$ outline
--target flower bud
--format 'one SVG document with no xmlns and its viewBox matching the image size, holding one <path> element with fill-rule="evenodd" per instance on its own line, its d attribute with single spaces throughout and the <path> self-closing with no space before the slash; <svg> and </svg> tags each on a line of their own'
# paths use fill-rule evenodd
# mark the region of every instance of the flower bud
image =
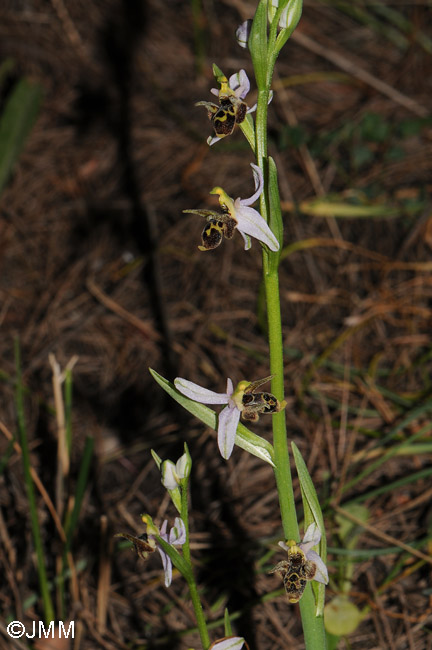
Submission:
<svg viewBox="0 0 432 650">
<path fill-rule="evenodd" d="M 172 461 L 168 460 L 162 462 L 161 469 L 162 485 L 168 490 L 173 490 L 177 488 L 180 482 L 180 478 L 176 470 L 176 467 Z"/>
</svg>

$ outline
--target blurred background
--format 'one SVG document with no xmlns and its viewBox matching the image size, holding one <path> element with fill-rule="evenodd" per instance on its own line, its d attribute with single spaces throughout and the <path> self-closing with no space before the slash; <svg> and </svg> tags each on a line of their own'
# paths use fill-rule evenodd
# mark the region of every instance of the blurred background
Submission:
<svg viewBox="0 0 432 650">
<path fill-rule="evenodd" d="M 217 184 L 233 197 L 252 195 L 251 152 L 240 130 L 211 148 L 205 143 L 212 130 L 205 111 L 194 102 L 211 100 L 213 61 L 229 76 L 243 67 L 251 78 L 250 106 L 256 96 L 250 57 L 235 41 L 235 28 L 256 11 L 254 0 L 3 0 L 0 16 L 0 474 L 0 647 L 28 647 L 7 637 L 6 623 L 17 618 L 29 625 L 47 616 L 47 598 L 51 597 L 56 619 L 76 621 L 74 645 L 56 640 L 49 648 L 198 648 L 199 641 L 185 583 L 177 574 L 170 589 L 164 587 L 159 556 L 144 562 L 112 536 L 117 532 L 143 533 L 139 513 L 149 512 L 158 524 L 175 516 L 149 449 L 176 461 L 187 441 L 192 455 L 191 513 L 192 549 L 206 614 L 214 622 L 213 639 L 223 636 L 224 606 L 234 615 L 233 631 L 246 637 L 251 650 L 303 647 L 298 607 L 289 605 L 277 578 L 267 572 L 282 557 L 276 543 L 282 537 L 277 496 L 271 468 L 237 448 L 228 463 L 218 455 L 215 435 L 164 395 L 148 373 L 149 366 L 171 380 L 180 375 L 222 393 L 227 378 L 255 380 L 269 374 L 265 305 L 260 291 L 261 253 L 257 241 L 246 254 L 240 236 L 207 253 L 198 252 L 204 221 L 182 209 L 217 208 L 209 192 Z M 329 648 L 421 650 L 432 647 L 431 512 L 432 209 L 432 47 L 430 2 L 307 0 L 299 27 L 283 50 L 274 74 L 274 98 L 269 110 L 270 152 L 278 165 L 285 229 L 280 275 L 284 334 L 288 434 L 303 454 L 323 505 L 329 548 Z M 271 440 L 271 419 L 263 417 L 252 429 Z M 44 598 L 39 584 L 42 562 L 49 596 Z M 36 540 L 31 515 L 37 515 L 41 539 Z M 294 478 L 301 518 L 301 495 Z M 34 500 L 26 486 L 30 474 Z"/>
</svg>

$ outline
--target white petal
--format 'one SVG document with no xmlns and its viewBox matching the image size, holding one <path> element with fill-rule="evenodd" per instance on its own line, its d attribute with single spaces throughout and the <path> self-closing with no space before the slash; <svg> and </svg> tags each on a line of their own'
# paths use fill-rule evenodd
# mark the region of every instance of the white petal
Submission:
<svg viewBox="0 0 432 650">
<path fill-rule="evenodd" d="M 164 487 L 168 490 L 173 490 L 177 488 L 179 484 L 178 481 L 178 475 L 176 471 L 176 467 L 172 461 L 168 460 L 163 461 L 161 468 L 162 483 Z"/>
<path fill-rule="evenodd" d="M 186 470 L 187 472 L 189 468 L 189 460 L 188 456 L 185 452 L 177 461 L 175 467 L 175 469 L 177 476 L 181 479 L 185 478 L 186 474 Z"/>
<path fill-rule="evenodd" d="M 240 412 L 238 409 L 227 406 L 227 407 L 223 409 L 219 415 L 218 422 L 218 447 L 223 458 L 227 460 L 231 454 L 234 446 L 237 427 L 239 422 Z"/>
<path fill-rule="evenodd" d="M 176 378 L 174 381 L 174 385 L 179 392 L 191 399 L 198 402 L 206 404 L 228 404 L 229 395 L 215 392 L 204 388 L 194 383 L 182 378 Z"/>
<path fill-rule="evenodd" d="M 307 559 L 313 562 L 316 566 L 317 570 L 315 575 L 313 579 L 318 582 L 324 584 L 328 584 L 328 571 L 326 566 L 322 559 L 316 552 L 311 550 L 306 555 Z"/>
<path fill-rule="evenodd" d="M 237 73 L 231 75 L 229 79 L 229 87 L 234 91 L 237 98 L 244 99 L 248 93 L 250 89 L 250 83 L 247 75 L 244 69 L 242 69 Z"/>
<path fill-rule="evenodd" d="M 209 136 L 206 141 L 209 146 L 211 146 L 213 145 L 222 139 L 221 137 L 217 136 Z"/>
<path fill-rule="evenodd" d="M 247 199 L 239 199 L 241 206 L 251 206 L 258 199 L 262 192 L 264 187 L 263 174 L 260 168 L 256 164 L 251 163 L 251 167 L 252 167 L 255 185 L 255 191 L 253 195 Z"/>
<path fill-rule="evenodd" d="M 244 249 L 246 250 L 250 250 L 251 246 L 251 240 L 249 236 L 244 233 L 240 231 L 239 231 L 245 243 L 245 245 Z"/>
<path fill-rule="evenodd" d="M 165 577 L 165 587 L 169 587 L 172 581 L 172 564 L 171 560 L 167 554 L 158 546 L 158 550 L 160 554 L 163 566 Z"/>
<path fill-rule="evenodd" d="M 313 546 L 315 546 L 318 544 L 321 538 L 321 533 L 316 523 L 312 522 L 308 527 L 302 541 L 299 545 L 306 554 Z"/>
<path fill-rule="evenodd" d="M 216 642 L 210 646 L 209 650 L 241 650 L 244 644 L 244 638 L 240 637 L 229 637 L 217 642 Z"/>
<path fill-rule="evenodd" d="M 275 236 L 262 216 L 254 209 L 243 205 L 239 205 L 240 202 L 237 198 L 234 204 L 238 223 L 237 229 L 242 232 L 255 238 L 267 245 L 270 250 L 275 251 L 279 250 L 279 244 Z"/>
<path fill-rule="evenodd" d="M 228 396 L 231 396 L 233 393 L 234 389 L 232 380 L 229 378 L 227 380 L 227 387 L 226 392 Z"/>
</svg>

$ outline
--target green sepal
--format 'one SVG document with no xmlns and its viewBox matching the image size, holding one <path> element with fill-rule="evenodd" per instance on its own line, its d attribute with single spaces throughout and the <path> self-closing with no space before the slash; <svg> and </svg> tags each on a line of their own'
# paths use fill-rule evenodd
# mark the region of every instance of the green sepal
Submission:
<svg viewBox="0 0 432 650">
<path fill-rule="evenodd" d="M 167 490 L 172 501 L 176 509 L 179 513 L 181 516 L 181 496 L 180 489 L 178 488 L 173 489 L 175 490 Z"/>
<path fill-rule="evenodd" d="M 205 405 L 194 401 L 188 398 L 177 391 L 173 384 L 164 378 L 152 369 L 149 369 L 150 373 L 158 384 L 176 401 L 188 411 L 212 429 L 217 430 L 217 414 Z M 239 423 L 236 434 L 235 442 L 237 446 L 266 462 L 274 467 L 274 451 L 272 445 L 266 440 L 250 431 L 241 423 Z"/>
<path fill-rule="evenodd" d="M 226 77 L 221 69 L 214 63 L 213 62 L 212 68 L 214 76 L 217 82 L 220 83 L 219 78 L 222 77 Z"/>
<path fill-rule="evenodd" d="M 321 539 L 319 543 L 319 554 L 325 565 L 327 560 L 327 548 L 324 521 L 321 508 L 316 491 L 311 478 L 301 454 L 297 446 L 292 441 L 291 445 L 300 485 L 304 512 L 304 526 L 305 532 L 311 523 L 315 523 L 318 527 L 321 533 Z M 325 585 L 314 581 L 312 587 L 315 595 L 316 607 L 316 616 L 323 616 L 325 593 Z"/>
<path fill-rule="evenodd" d="M 267 0 L 261 0 L 256 11 L 252 24 L 251 31 L 248 41 L 248 45 L 251 53 L 258 90 L 266 90 L 267 68 Z"/>
<path fill-rule="evenodd" d="M 162 460 L 156 452 L 152 449 L 151 450 L 151 454 L 159 470 L 160 470 L 162 462 Z"/>
</svg>

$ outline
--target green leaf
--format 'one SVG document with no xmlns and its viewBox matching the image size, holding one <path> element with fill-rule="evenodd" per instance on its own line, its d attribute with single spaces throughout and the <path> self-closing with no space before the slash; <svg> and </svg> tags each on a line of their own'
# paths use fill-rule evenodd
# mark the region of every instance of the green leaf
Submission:
<svg viewBox="0 0 432 650">
<path fill-rule="evenodd" d="M 240 124 L 240 128 L 245 136 L 254 154 L 255 152 L 255 130 L 253 118 L 250 114 L 247 114 L 245 120 Z"/>
<path fill-rule="evenodd" d="M 277 270 L 279 263 L 280 255 L 283 244 L 283 222 L 280 202 L 280 198 L 278 186 L 277 169 L 276 165 L 272 157 L 269 157 L 268 161 L 269 179 L 269 226 L 279 242 L 280 246 L 279 250 L 271 255 L 269 263 L 270 269 Z"/>
<path fill-rule="evenodd" d="M 249 47 L 253 63 L 257 85 L 259 90 L 265 90 L 266 86 L 267 64 L 267 0 L 261 0 L 259 4 L 254 17 L 248 42 Z"/>
<path fill-rule="evenodd" d="M 205 424 L 215 430 L 217 429 L 217 416 L 215 412 L 203 404 L 191 400 L 177 391 L 173 384 L 153 370 L 149 369 L 150 373 L 158 384 L 176 401 L 188 411 L 199 419 Z M 242 423 L 239 423 L 237 430 L 235 443 L 241 448 L 273 466 L 274 466 L 274 451 L 272 445 L 264 439 L 258 436 L 245 427 Z"/>
<path fill-rule="evenodd" d="M 9 178 L 15 164 L 23 148 L 36 119 L 40 107 L 42 92 L 41 85 L 22 79 L 16 84 L 7 100 L 2 114 L 0 118 L 0 193 L 2 192 Z"/>
<path fill-rule="evenodd" d="M 311 523 L 315 522 L 321 532 L 321 539 L 319 545 L 319 554 L 326 565 L 327 558 L 327 551 L 325 529 L 321 508 L 316 491 L 311 478 L 301 454 L 297 446 L 292 441 L 291 445 L 299 479 L 304 510 L 305 531 Z M 314 591 L 317 605 L 316 612 L 316 616 L 321 616 L 324 608 L 325 586 L 324 584 L 313 582 L 312 586 Z"/>
</svg>

